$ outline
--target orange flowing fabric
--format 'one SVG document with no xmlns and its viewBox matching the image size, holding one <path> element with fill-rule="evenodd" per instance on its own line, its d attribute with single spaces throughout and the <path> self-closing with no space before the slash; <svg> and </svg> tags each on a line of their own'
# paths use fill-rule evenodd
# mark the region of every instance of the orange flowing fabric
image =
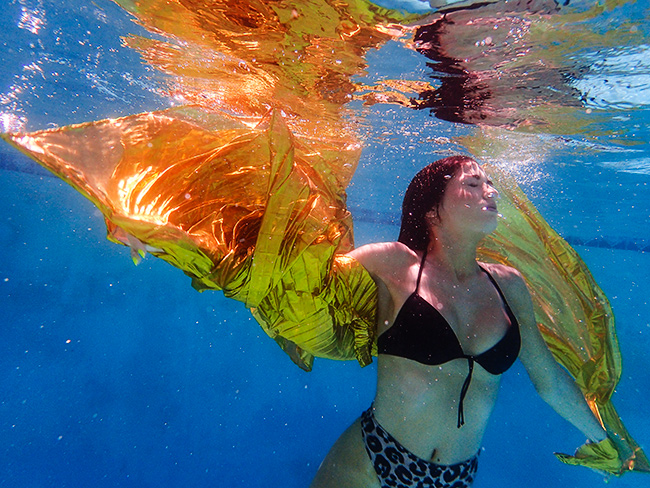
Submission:
<svg viewBox="0 0 650 488">
<path fill-rule="evenodd" d="M 361 147 L 346 124 L 343 107 L 355 89 L 350 78 L 363 70 L 362 54 L 402 31 L 392 23 L 406 19 L 362 0 L 290 2 L 162 1 L 117 1 L 151 31 L 167 33 L 170 43 L 134 36 L 125 41 L 153 65 L 175 77 L 169 93 L 195 105 L 25 134 L 2 134 L 3 138 L 75 187 L 99 208 L 106 219 L 109 239 L 130 246 L 135 257 L 148 251 L 187 273 L 198 290 L 214 289 L 246 304 L 267 334 L 302 368 L 310 371 L 314 358 L 357 359 L 362 366 L 370 363 L 375 352 L 376 286 L 366 271 L 345 253 L 353 247 L 351 216 L 346 209 L 345 190 L 358 163 Z M 512 265 L 522 272 L 532 293 L 539 327 L 556 359 L 575 377 L 591 407 L 605 425 L 625 463 L 620 470 L 650 471 L 648 460 L 622 424 L 609 400 L 621 375 L 621 363 L 610 304 L 575 251 L 550 228 L 514 183 L 495 169 L 490 169 L 502 195 L 500 208 L 507 219 L 481 246 L 480 259 Z"/>
</svg>

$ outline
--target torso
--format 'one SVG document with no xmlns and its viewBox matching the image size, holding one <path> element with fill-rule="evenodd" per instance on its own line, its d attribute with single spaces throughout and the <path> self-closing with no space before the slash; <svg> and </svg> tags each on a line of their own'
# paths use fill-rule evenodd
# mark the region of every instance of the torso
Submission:
<svg viewBox="0 0 650 488">
<path fill-rule="evenodd" d="M 380 424 L 416 455 L 445 465 L 463 461 L 474 455 L 479 448 L 483 433 L 496 399 L 501 374 L 510 367 L 516 358 L 520 345 L 518 324 L 495 280 L 491 276 L 494 265 L 484 265 L 463 290 L 449 286 L 448 280 L 441 281 L 421 256 L 413 266 L 409 266 L 406 279 L 394 276 L 395 280 L 386 279 L 384 289 L 380 285 L 380 315 L 377 395 L 374 404 L 376 417 Z M 469 376 L 470 362 L 473 370 Z M 461 395 L 465 385 L 466 393 Z"/>
<path fill-rule="evenodd" d="M 419 285 L 424 261 L 423 257 L 415 290 L 402 305 L 391 327 L 382 333 L 378 339 L 378 353 L 402 357 L 427 365 L 439 365 L 460 358 L 471 359 L 492 374 L 497 375 L 506 371 L 516 359 L 520 346 L 520 339 L 517 321 L 500 289 L 487 270 L 480 268 L 494 286 L 500 297 L 508 325 L 504 334 L 498 342 L 478 354 L 474 354 L 465 352 L 457 334 L 438 309 L 425 300 L 419 293 Z"/>
</svg>

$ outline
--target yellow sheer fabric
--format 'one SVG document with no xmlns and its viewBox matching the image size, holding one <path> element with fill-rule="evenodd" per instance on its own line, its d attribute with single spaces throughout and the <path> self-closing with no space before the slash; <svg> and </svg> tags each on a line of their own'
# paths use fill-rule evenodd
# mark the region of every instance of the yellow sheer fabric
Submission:
<svg viewBox="0 0 650 488">
<path fill-rule="evenodd" d="M 360 155 L 360 147 L 346 139 L 324 141 L 292 136 L 281 116 L 274 112 L 251 129 L 234 118 L 185 108 L 90 123 L 28 135 L 3 136 L 87 196 L 105 214 L 111 240 L 138 248 L 155 250 L 155 254 L 190 275 L 196 288 L 222 290 L 226 296 L 242 301 L 250 308 L 266 332 L 280 344 L 302 368 L 310 370 L 314 355 L 335 359 L 358 358 L 363 365 L 370 364 L 374 337 L 374 282 L 352 259 L 334 255 L 352 249 L 351 218 L 345 207 L 345 191 Z"/>
<path fill-rule="evenodd" d="M 615 331 L 614 316 L 607 298 L 595 281 L 586 265 L 572 247 L 549 226 L 512 179 L 507 177 L 497 169 L 487 168 L 500 193 L 499 208 L 504 217 L 497 230 L 483 241 L 479 251 L 479 259 L 509 265 L 519 270 L 525 278 L 533 300 L 538 327 L 555 358 L 575 379 L 592 410 L 607 430 L 622 457 L 618 475 L 627 470 L 650 471 L 650 465 L 645 455 L 626 430 L 610 401 L 621 374 L 621 358 Z M 600 469 L 598 463 L 591 462 L 591 468 Z M 581 462 L 590 466 L 590 458 Z"/>
<path fill-rule="evenodd" d="M 608 473 L 617 474 L 621 474 L 625 469 L 630 469 L 629 465 L 635 459 L 631 456 L 626 459 L 622 459 L 621 453 L 614 442 L 609 437 L 604 440 L 597 443 L 587 443 L 577 449 L 575 455 L 572 456 L 560 453 L 555 453 L 555 455 L 561 462 L 571 465 L 580 465 L 585 466 Z"/>
</svg>

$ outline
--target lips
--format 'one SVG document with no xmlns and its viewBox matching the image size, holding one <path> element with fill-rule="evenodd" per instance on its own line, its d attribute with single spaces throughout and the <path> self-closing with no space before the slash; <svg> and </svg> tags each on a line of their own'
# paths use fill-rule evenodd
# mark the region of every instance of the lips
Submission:
<svg viewBox="0 0 650 488">
<path fill-rule="evenodd" d="M 484 208 L 483 206 L 483 210 L 494 212 L 497 212 L 497 206 L 492 204 L 488 205 L 487 204 Z"/>
</svg>

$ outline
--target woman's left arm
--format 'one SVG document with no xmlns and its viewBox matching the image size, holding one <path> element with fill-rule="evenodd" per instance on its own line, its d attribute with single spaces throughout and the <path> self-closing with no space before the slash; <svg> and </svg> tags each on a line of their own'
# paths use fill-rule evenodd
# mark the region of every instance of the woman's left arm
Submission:
<svg viewBox="0 0 650 488">
<path fill-rule="evenodd" d="M 523 278 L 515 269 L 504 272 L 506 297 L 520 325 L 522 345 L 519 357 L 533 383 L 536 390 L 543 400 L 548 404 L 560 415 L 585 434 L 591 442 L 600 442 L 607 438 L 607 434 L 589 407 L 580 390 L 572 378 L 565 369 L 556 362 L 537 327 L 531 298 Z"/>
</svg>

